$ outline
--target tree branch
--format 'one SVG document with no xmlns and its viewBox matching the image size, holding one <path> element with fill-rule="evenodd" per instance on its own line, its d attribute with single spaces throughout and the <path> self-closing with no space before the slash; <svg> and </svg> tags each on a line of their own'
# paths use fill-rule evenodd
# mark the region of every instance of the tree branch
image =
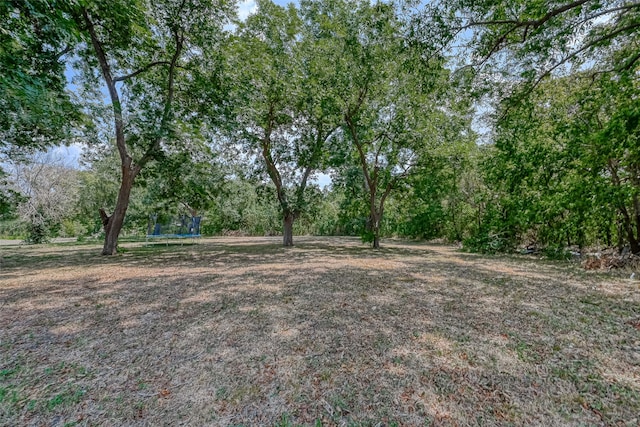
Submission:
<svg viewBox="0 0 640 427">
<path fill-rule="evenodd" d="M 494 25 L 500 25 L 511 24 L 515 26 L 515 28 L 526 27 L 530 27 L 537 28 L 553 18 L 567 11 L 582 5 L 591 0 L 578 0 L 560 7 L 549 12 L 539 19 L 535 20 L 519 21 L 521 20 L 506 20 L 484 21 L 473 21 L 462 28 L 465 29 L 475 26 Z"/>
<path fill-rule="evenodd" d="M 353 140 L 358 152 L 366 182 L 367 185 L 371 191 L 373 183 L 368 171 L 368 168 L 366 162 L 366 156 L 363 149 L 362 145 L 357 135 L 357 132 L 350 116 L 345 114 L 345 121 L 349 129 Z"/>
<path fill-rule="evenodd" d="M 620 28 L 610 33 L 604 35 L 594 40 L 589 42 L 581 48 L 573 52 L 565 57 L 552 67 L 544 72 L 534 83 L 529 92 L 537 87 L 541 80 L 550 74 L 556 69 L 570 60 L 574 58 L 586 50 L 597 45 L 598 44 L 610 39 L 621 33 L 635 28 L 640 27 L 640 23 L 637 23 Z M 637 61 L 640 56 L 639 54 L 633 62 Z"/>
<path fill-rule="evenodd" d="M 73 50 L 74 46 L 70 45 L 66 47 L 61 51 L 55 54 L 55 60 L 58 61 L 65 55 Z"/>
<path fill-rule="evenodd" d="M 86 8 L 82 8 L 82 16 L 90 36 L 91 42 L 97 57 L 106 86 L 107 86 L 111 101 L 114 115 L 114 120 L 116 136 L 116 144 L 121 160 L 121 164 L 123 168 L 129 168 L 131 164 L 131 158 L 128 153 L 126 148 L 124 132 L 124 123 L 122 115 L 122 108 L 117 89 L 111 73 L 111 69 L 105 52 L 97 33 L 93 22 Z"/>
<path fill-rule="evenodd" d="M 132 78 L 147 71 L 152 68 L 159 65 L 170 65 L 173 63 L 170 61 L 156 61 L 146 65 L 146 66 L 134 72 L 127 75 L 112 78 L 114 82 L 119 82 L 127 80 Z"/>
<path fill-rule="evenodd" d="M 173 33 L 175 44 L 175 51 L 169 63 L 169 69 L 167 93 L 162 117 L 158 134 L 154 142 L 146 151 L 138 163 L 136 167 L 139 172 L 153 157 L 155 151 L 159 149 L 162 140 L 167 132 L 172 113 L 173 101 L 175 94 L 175 78 L 178 60 L 179 60 L 184 44 L 184 36 L 174 29 Z"/>
<path fill-rule="evenodd" d="M 574 24 L 574 26 L 583 24 L 586 22 L 593 20 L 597 18 L 614 12 L 621 11 L 627 11 L 636 8 L 640 8 L 640 3 L 633 3 L 629 4 L 604 10 L 594 14 L 588 16 Z M 625 14 L 621 14 L 621 16 Z"/>
</svg>

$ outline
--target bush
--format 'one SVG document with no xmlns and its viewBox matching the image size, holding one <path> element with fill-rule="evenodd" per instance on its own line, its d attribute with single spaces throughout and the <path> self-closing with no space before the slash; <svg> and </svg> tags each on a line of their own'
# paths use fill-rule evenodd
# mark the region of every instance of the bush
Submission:
<svg viewBox="0 0 640 427">
<path fill-rule="evenodd" d="M 41 222 L 36 222 L 27 224 L 27 236 L 24 241 L 29 244 L 35 244 L 46 243 L 50 241 L 51 236 L 49 227 L 45 224 Z"/>
<path fill-rule="evenodd" d="M 0 222 L 0 236 L 3 238 L 15 239 L 16 238 L 24 239 L 26 232 L 25 223 L 21 221 L 17 220 L 6 221 Z"/>
<path fill-rule="evenodd" d="M 543 249 L 543 253 L 547 258 L 555 260 L 567 260 L 571 259 L 571 252 L 564 247 L 556 245 L 550 245 Z"/>
<path fill-rule="evenodd" d="M 59 237 L 76 237 L 87 234 L 87 229 L 79 222 L 67 219 L 62 222 L 61 229 L 59 233 Z"/>
<path fill-rule="evenodd" d="M 492 254 L 496 253 L 512 251 L 514 249 L 514 245 L 511 239 L 505 233 L 501 233 L 489 231 L 479 231 L 479 232 L 469 237 L 463 241 L 463 248 L 469 251 Z"/>
</svg>

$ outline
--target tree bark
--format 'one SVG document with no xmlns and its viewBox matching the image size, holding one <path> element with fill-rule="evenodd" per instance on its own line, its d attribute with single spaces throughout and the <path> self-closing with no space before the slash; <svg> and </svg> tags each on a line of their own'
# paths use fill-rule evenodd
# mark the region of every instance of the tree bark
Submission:
<svg viewBox="0 0 640 427">
<path fill-rule="evenodd" d="M 118 238 L 122 228 L 128 207 L 130 196 L 134 181 L 135 175 L 133 171 L 123 168 L 122 179 L 114 212 L 108 217 L 103 208 L 100 212 L 104 227 L 105 234 L 105 238 L 102 255 L 115 255 L 117 251 Z"/>
<path fill-rule="evenodd" d="M 295 215 L 290 212 L 285 212 L 283 219 L 283 246 L 288 247 L 293 246 L 293 224 L 295 219 Z"/>
<path fill-rule="evenodd" d="M 630 251 L 635 255 L 636 255 L 640 254 L 640 242 L 635 236 L 633 232 L 633 229 L 630 225 L 627 229 L 629 243 L 630 245 Z"/>
<path fill-rule="evenodd" d="M 635 255 L 640 254 L 640 201 L 637 195 L 633 195 L 634 220 L 635 224 L 629 227 L 629 234 L 630 246 L 631 252 Z M 633 232 L 635 228 L 635 233 Z"/>
<path fill-rule="evenodd" d="M 380 249 L 380 223 L 381 217 L 378 212 L 374 206 L 370 215 L 368 225 L 367 223 L 368 230 L 371 234 L 373 238 L 372 243 L 372 249 Z"/>
<path fill-rule="evenodd" d="M 98 35 L 92 18 L 88 10 L 84 6 L 81 10 L 81 18 L 89 34 L 104 81 L 107 87 L 112 105 L 116 145 L 121 162 L 122 179 L 114 212 L 109 217 L 102 208 L 100 214 L 105 232 L 105 239 L 102 255 L 113 255 L 117 253 L 117 243 L 129 203 L 130 196 L 134 181 L 139 172 L 153 157 L 155 151 L 160 147 L 162 139 L 167 131 L 173 113 L 172 108 L 175 90 L 174 86 L 177 64 L 183 48 L 184 36 L 179 33 L 177 28 L 172 28 L 175 45 L 175 51 L 170 61 L 155 61 L 137 71 L 121 77 L 114 77 L 103 44 Z M 147 149 L 136 165 L 127 150 L 122 106 L 116 83 L 130 79 L 158 65 L 169 65 L 167 84 L 167 92 L 165 100 L 159 135 Z"/>
<path fill-rule="evenodd" d="M 375 231 L 374 236 L 372 248 L 375 249 L 380 249 L 380 238 L 378 233 L 376 232 Z"/>
</svg>

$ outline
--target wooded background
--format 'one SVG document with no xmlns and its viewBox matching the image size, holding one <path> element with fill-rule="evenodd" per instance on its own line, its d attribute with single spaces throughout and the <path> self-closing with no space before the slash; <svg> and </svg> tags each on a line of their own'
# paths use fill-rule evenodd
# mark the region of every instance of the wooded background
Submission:
<svg viewBox="0 0 640 427">
<path fill-rule="evenodd" d="M 236 2 L 223 0 L 65 0 L 4 0 L 0 6 L 0 235 L 41 242 L 56 236 L 100 236 L 104 241 L 103 254 L 115 254 L 119 236 L 144 233 L 149 213 L 200 215 L 204 234 L 283 235 L 283 245 L 291 245 L 295 234 L 358 235 L 378 248 L 382 236 L 456 240 L 471 250 L 492 252 L 532 246 L 554 257 L 595 245 L 640 253 L 640 35 L 640 4 L 636 1 L 483 1 L 379 2 L 336 0 L 304 1 L 283 5 L 261 0 L 247 19 L 238 19 Z M 50 147 L 73 144 L 83 147 L 79 166 L 55 155 Z"/>
</svg>

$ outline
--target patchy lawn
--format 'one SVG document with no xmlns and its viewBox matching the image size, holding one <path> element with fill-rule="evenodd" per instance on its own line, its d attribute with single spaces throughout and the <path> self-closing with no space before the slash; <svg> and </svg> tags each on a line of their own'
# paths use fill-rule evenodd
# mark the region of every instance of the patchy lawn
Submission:
<svg viewBox="0 0 640 427">
<path fill-rule="evenodd" d="M 640 282 L 624 277 L 583 272 L 576 264 L 546 262 L 524 257 L 487 257 L 461 253 L 448 246 L 384 241 L 382 251 L 372 251 L 351 238 L 296 238 L 296 248 L 280 248 L 280 238 L 203 239 L 198 245 L 125 245 L 125 254 L 102 258 L 94 245 L 0 248 L 0 425 L 70 426 L 75 425 L 208 425 L 283 426 L 306 425 L 340 426 L 415 425 L 590 425 L 637 426 L 640 422 Z"/>
</svg>

